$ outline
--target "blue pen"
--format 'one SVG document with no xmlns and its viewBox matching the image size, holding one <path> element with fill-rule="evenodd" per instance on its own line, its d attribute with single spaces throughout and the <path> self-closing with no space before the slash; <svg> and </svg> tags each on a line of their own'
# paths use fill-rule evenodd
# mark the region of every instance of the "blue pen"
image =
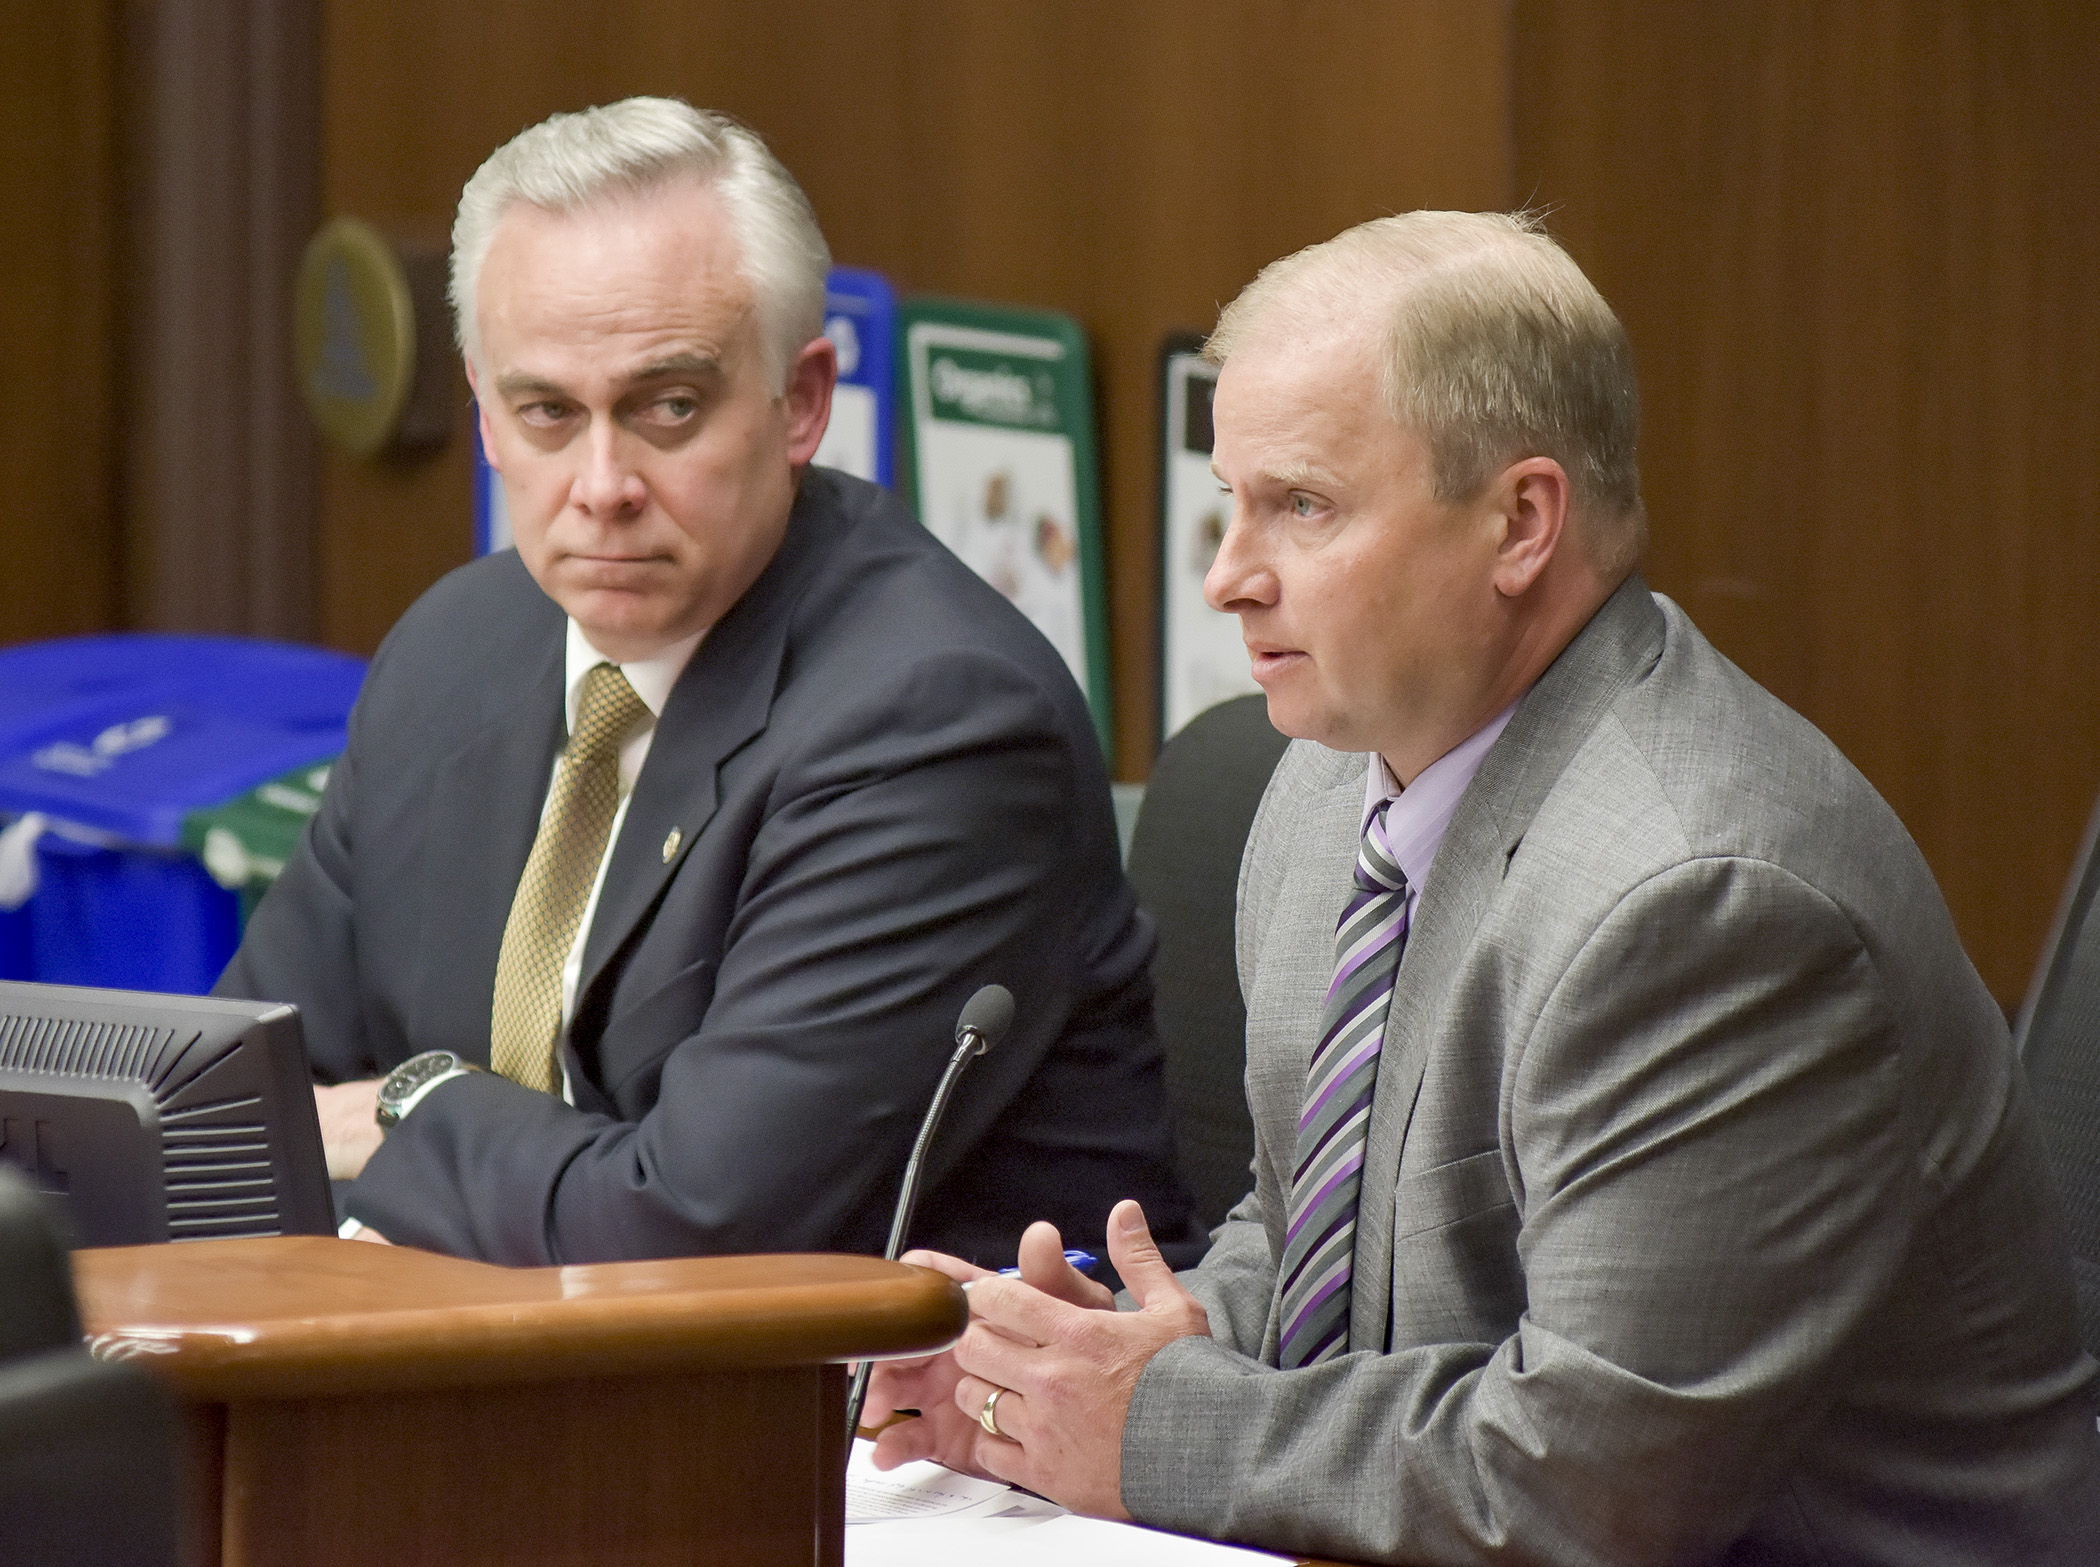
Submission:
<svg viewBox="0 0 2100 1567">
<path fill-rule="evenodd" d="M 1067 1249 L 1063 1254 L 1068 1264 L 1083 1274 L 1089 1273 L 1098 1263 L 1098 1259 L 1092 1254 L 1083 1250 Z M 1021 1270 L 1016 1266 L 999 1269 L 999 1277 L 1018 1277 Z"/>
</svg>

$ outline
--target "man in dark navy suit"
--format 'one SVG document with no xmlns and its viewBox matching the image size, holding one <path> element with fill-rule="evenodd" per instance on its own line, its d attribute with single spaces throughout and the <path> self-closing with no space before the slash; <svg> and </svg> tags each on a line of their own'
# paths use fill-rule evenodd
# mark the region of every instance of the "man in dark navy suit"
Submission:
<svg viewBox="0 0 2100 1567">
<path fill-rule="evenodd" d="M 1008 985 L 1019 1007 L 1010 1035 L 964 1079 L 931 1160 L 917 1239 L 987 1263 L 1007 1262 L 1023 1223 L 1049 1213 L 1075 1238 L 1099 1237 L 1113 1200 L 1138 1193 L 1171 1233 L 1190 1228 L 1173 1174 L 1148 969 L 1153 938 L 1121 875 L 1104 771 L 1086 706 L 1053 648 L 884 492 L 810 464 L 828 417 L 837 358 L 820 333 L 828 252 L 803 193 L 748 129 L 674 101 L 639 99 L 544 122 L 500 149 L 466 186 L 454 235 L 453 297 L 487 453 L 501 474 L 518 547 L 449 575 L 408 612 L 379 652 L 314 828 L 257 914 L 220 990 L 297 1003 L 304 1012 L 333 1172 L 349 1186 L 347 1231 L 518 1265 L 690 1253 L 881 1247 L 900 1173 L 963 1003 L 983 983 Z"/>
</svg>

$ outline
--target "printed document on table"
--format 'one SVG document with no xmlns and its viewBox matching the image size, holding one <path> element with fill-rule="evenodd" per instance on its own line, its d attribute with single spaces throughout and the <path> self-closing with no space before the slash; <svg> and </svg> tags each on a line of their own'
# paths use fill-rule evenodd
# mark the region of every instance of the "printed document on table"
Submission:
<svg viewBox="0 0 2100 1567">
<path fill-rule="evenodd" d="M 889 1472 L 876 1471 L 871 1462 L 873 1443 L 855 1441 L 846 1482 L 846 1521 L 849 1526 L 873 1523 L 965 1516 L 985 1516 L 1000 1513 L 1010 1500 L 1030 1501 L 1001 1482 L 962 1475 L 930 1461 L 912 1462 Z M 1047 1509 L 1052 1504 L 1036 1503 Z"/>
<path fill-rule="evenodd" d="M 1051 1503 L 999 1483 L 957 1474 L 931 1462 L 916 1462 L 885 1473 L 873 1469 L 871 1442 L 855 1441 L 847 1474 L 845 1567 L 983 1567 L 987 1559 L 1017 1566 L 1068 1567 L 1076 1561 L 1099 1567 L 1228 1567 L 1232 1564 L 1288 1563 L 1290 1558 L 1073 1515 Z"/>
</svg>

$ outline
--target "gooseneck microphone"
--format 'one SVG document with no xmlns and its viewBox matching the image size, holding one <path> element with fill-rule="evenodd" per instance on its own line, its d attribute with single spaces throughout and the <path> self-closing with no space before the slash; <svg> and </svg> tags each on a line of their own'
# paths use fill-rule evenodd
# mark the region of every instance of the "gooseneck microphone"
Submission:
<svg viewBox="0 0 2100 1567">
<path fill-rule="evenodd" d="M 1016 1004 L 1007 988 L 995 984 L 982 987 L 971 996 L 959 1015 L 955 1031 L 956 1047 L 932 1098 L 905 1169 L 884 1257 L 889 1262 L 897 1259 L 913 1216 L 922 1164 L 957 1082 L 970 1061 L 998 1043 L 1013 1022 Z M 861 1361 L 850 1390 L 847 1417 L 847 1437 L 849 1446 L 857 1432 L 873 1362 Z"/>
</svg>

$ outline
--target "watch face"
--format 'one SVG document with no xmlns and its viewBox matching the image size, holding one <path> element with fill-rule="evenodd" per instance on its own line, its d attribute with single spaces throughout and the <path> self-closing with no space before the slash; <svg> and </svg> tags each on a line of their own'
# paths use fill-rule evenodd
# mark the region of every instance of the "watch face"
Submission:
<svg viewBox="0 0 2100 1567">
<path fill-rule="evenodd" d="M 458 1060 L 450 1051 L 430 1051 L 417 1056 L 404 1063 L 391 1074 L 382 1087 L 379 1097 L 381 1104 L 397 1106 L 422 1086 L 456 1066 Z"/>
</svg>

